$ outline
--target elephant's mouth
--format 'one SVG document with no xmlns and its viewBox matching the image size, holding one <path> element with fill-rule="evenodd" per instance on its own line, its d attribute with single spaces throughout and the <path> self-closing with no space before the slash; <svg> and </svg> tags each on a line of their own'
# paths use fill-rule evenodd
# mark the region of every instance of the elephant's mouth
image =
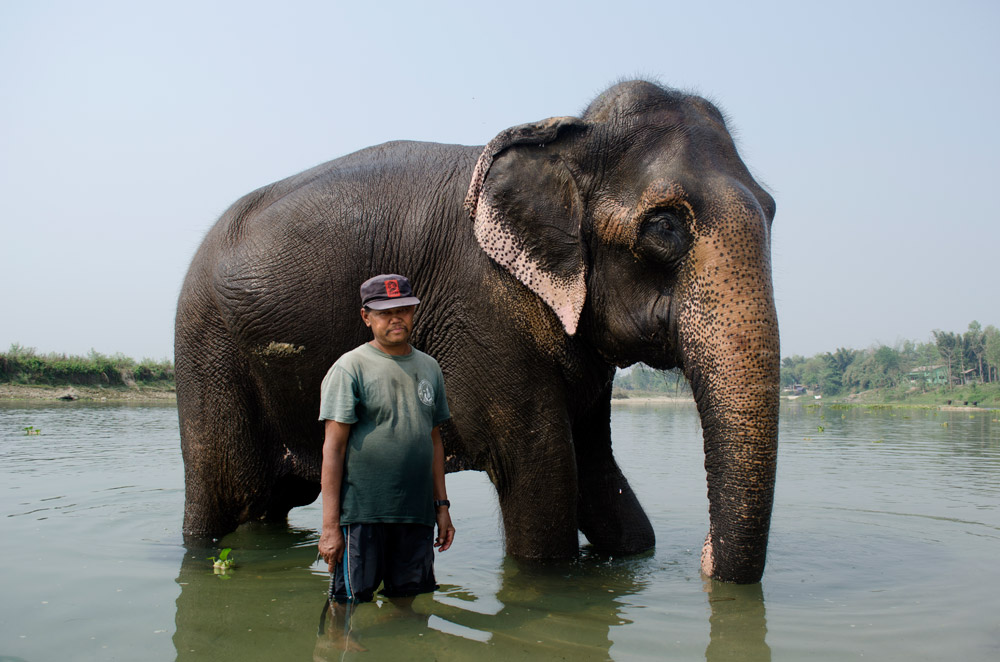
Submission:
<svg viewBox="0 0 1000 662">
<path fill-rule="evenodd" d="M 674 298 L 666 294 L 659 294 L 640 312 L 625 315 L 627 323 L 619 328 L 619 333 L 614 335 L 594 334 L 603 341 L 598 342 L 596 348 L 598 353 L 608 364 L 623 368 L 641 362 L 657 370 L 670 370 L 676 368 L 683 368 L 683 358 L 678 350 L 679 344 L 678 326 L 676 322 L 677 316 L 674 311 Z"/>
</svg>

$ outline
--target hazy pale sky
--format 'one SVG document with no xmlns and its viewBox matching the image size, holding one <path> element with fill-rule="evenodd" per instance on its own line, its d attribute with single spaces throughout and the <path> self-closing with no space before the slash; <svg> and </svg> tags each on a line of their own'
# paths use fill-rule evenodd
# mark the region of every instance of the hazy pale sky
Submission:
<svg viewBox="0 0 1000 662">
<path fill-rule="evenodd" d="M 933 328 L 963 332 L 971 320 L 1000 326 L 997 250 L 1000 245 L 1000 120 L 1000 2 L 802 2 L 528 1 L 488 2 L 136 2 L 14 0 L 0 6 L 0 351 L 16 342 L 43 352 L 120 352 L 138 359 L 172 357 L 174 308 L 185 271 L 205 232 L 236 198 L 260 186 L 363 147 L 398 138 L 481 145 L 509 126 L 553 116 L 578 114 L 598 92 L 621 78 L 646 77 L 709 97 L 728 113 L 744 160 L 779 203 L 773 230 L 773 268 L 784 356 L 931 338 Z"/>
</svg>

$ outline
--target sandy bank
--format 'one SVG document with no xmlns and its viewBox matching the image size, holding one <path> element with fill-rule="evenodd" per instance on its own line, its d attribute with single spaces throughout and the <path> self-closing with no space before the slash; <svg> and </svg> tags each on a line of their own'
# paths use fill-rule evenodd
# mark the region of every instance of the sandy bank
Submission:
<svg viewBox="0 0 1000 662">
<path fill-rule="evenodd" d="M 669 403 L 688 404 L 694 404 L 693 397 L 655 396 L 650 397 L 616 398 L 611 399 L 612 405 L 644 405 Z"/>
<path fill-rule="evenodd" d="M 64 399 L 67 395 L 76 401 L 117 402 L 129 401 L 134 402 L 176 402 L 176 393 L 173 389 L 145 387 L 116 387 L 62 386 L 20 385 L 5 383 L 0 385 L 0 400 L 7 401 L 14 400 L 55 401 Z"/>
</svg>

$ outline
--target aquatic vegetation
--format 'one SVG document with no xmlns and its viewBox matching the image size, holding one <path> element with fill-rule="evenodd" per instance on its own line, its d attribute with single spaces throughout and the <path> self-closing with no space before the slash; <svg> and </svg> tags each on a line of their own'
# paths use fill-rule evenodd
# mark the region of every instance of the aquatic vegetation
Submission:
<svg viewBox="0 0 1000 662">
<path fill-rule="evenodd" d="M 235 567 L 235 561 L 229 557 L 232 548 L 224 548 L 219 553 L 219 557 L 208 557 L 208 560 L 213 561 L 213 569 L 216 574 L 226 574 L 227 572 Z"/>
<path fill-rule="evenodd" d="M 825 430 L 824 426 L 818 426 L 818 432 L 822 433 L 822 432 L 826 431 Z"/>
<path fill-rule="evenodd" d="M 26 435 L 39 435 L 42 431 L 38 428 L 34 428 L 33 426 L 28 426 L 23 428 Z"/>
</svg>

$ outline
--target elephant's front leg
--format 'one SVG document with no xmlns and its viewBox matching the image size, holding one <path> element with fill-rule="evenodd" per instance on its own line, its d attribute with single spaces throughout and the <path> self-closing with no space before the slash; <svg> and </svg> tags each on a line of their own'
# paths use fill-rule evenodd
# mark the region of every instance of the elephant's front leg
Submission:
<svg viewBox="0 0 1000 662">
<path fill-rule="evenodd" d="M 655 538 L 651 524 L 637 498 L 613 457 L 611 446 L 610 413 L 610 385 L 596 405 L 579 417 L 573 427 L 579 486 L 578 512 L 579 528 L 593 545 L 603 551 L 614 554 L 632 554 L 648 550 L 654 546 Z"/>
<path fill-rule="evenodd" d="M 502 457 L 494 457 L 491 477 L 497 487 L 505 534 L 506 551 L 515 557 L 527 559 L 550 559 L 571 558 L 579 553 L 577 510 L 577 471 L 568 425 L 557 424 L 528 425 L 523 437 L 517 440 L 515 453 Z"/>
</svg>

